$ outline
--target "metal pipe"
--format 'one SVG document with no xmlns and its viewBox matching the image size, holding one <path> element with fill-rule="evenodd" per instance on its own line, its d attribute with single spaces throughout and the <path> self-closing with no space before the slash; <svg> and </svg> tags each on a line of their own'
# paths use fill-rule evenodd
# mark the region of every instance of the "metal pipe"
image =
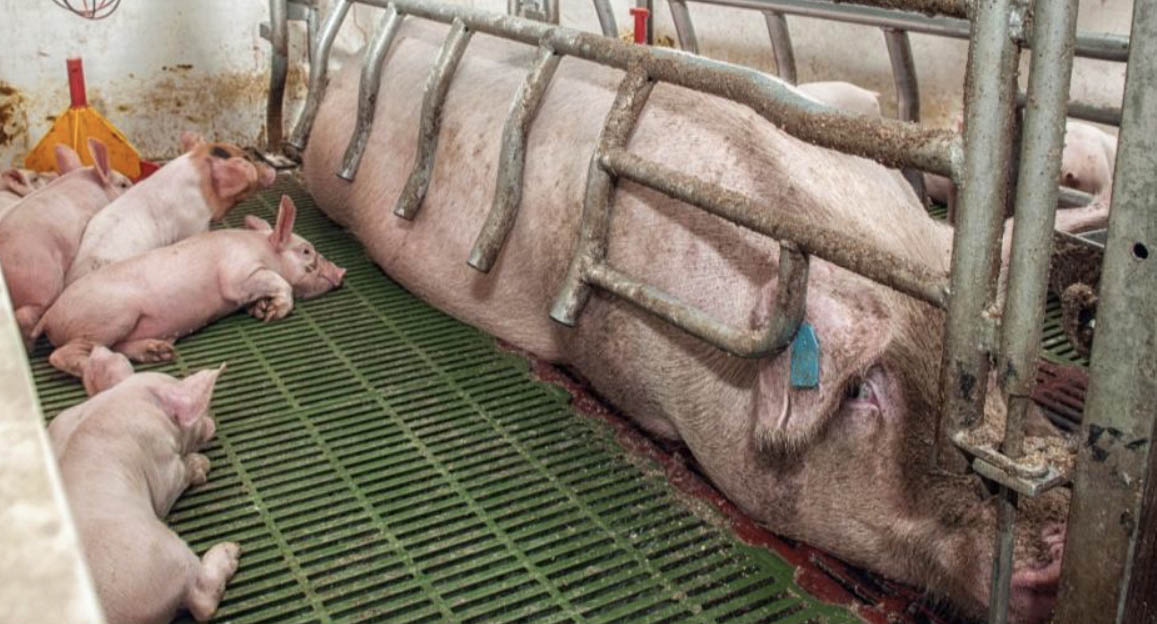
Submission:
<svg viewBox="0 0 1157 624">
<path fill-rule="evenodd" d="M 669 7 L 675 27 L 679 45 L 681 49 L 694 54 L 699 54 L 698 45 L 696 36 L 687 5 L 685 0 L 668 0 Z"/>
<path fill-rule="evenodd" d="M 341 167 L 337 175 L 345 180 L 353 181 L 359 167 L 372 128 L 381 81 L 382 70 L 385 59 L 404 17 L 391 4 L 382 17 L 381 23 L 365 53 L 359 85 L 359 93 L 356 123 L 353 133 L 344 154 Z"/>
<path fill-rule="evenodd" d="M 1057 624 L 1131 623 L 1144 621 L 1130 618 L 1152 606 L 1153 595 L 1130 590 L 1154 562 L 1139 559 L 1144 538 L 1138 527 L 1152 526 L 1154 507 L 1142 505 L 1144 491 L 1156 484 L 1145 482 L 1157 426 L 1157 295 L 1157 224 L 1151 208 L 1157 192 L 1157 39 L 1157 4 L 1152 0 L 1134 2 L 1130 54 L 1123 100 L 1124 104 L 1107 243 L 1100 280 L 1096 335 L 1091 351 L 1091 375 L 1073 487 L 1057 615 Z"/>
<path fill-rule="evenodd" d="M 394 214 L 411 221 L 416 215 L 426 194 L 433 169 L 441 122 L 441 113 L 450 84 L 458 64 L 470 40 L 472 33 L 462 20 L 455 19 L 425 85 L 417 146 L 413 167 L 395 207 Z"/>
<path fill-rule="evenodd" d="M 900 120 L 919 123 L 920 117 L 919 89 L 912 50 L 907 32 L 899 29 L 885 28 L 883 32 L 890 60 L 897 99 L 897 115 Z M 902 173 L 914 190 L 922 205 L 926 202 L 923 172 L 906 167 Z"/>
<path fill-rule="evenodd" d="M 334 41 L 351 4 L 351 0 L 337 0 L 332 12 L 327 16 L 320 34 L 320 41 L 316 44 L 311 64 L 307 97 L 303 110 L 288 142 L 288 146 L 299 153 L 304 149 L 322 100 L 327 82 L 328 64 L 330 52 Z"/>
<path fill-rule="evenodd" d="M 444 22 L 460 19 L 472 30 L 536 45 L 545 40 L 560 53 L 623 69 L 637 65 L 653 79 L 709 93 L 744 104 L 797 138 L 822 146 L 873 159 L 891 167 L 910 167 L 954 177 L 961 156 L 958 135 L 948 130 L 928 128 L 912 123 L 847 114 L 804 97 L 779 80 L 752 69 L 658 47 L 638 46 L 607 37 L 497 14 L 418 0 L 392 0 L 400 10 L 408 15 Z M 389 0 L 361 0 L 367 4 L 383 7 Z"/>
<path fill-rule="evenodd" d="M 1055 0 L 1035 5 L 1032 62 L 1030 68 L 1027 105 L 1023 125 L 1007 295 L 1003 317 L 998 365 L 1000 383 L 1006 398 L 1007 415 L 1001 452 L 1014 461 L 1022 455 L 1025 422 L 1035 384 L 1046 298 L 1058 189 L 1057 185 L 1065 134 L 1065 118 L 1073 61 L 1073 41 L 1076 29 L 1078 0 Z M 993 572 L 994 584 L 989 613 L 989 623 L 1000 624 L 1007 622 L 1010 593 L 1018 494 L 1003 485 L 998 498 L 998 530 Z"/>
<path fill-rule="evenodd" d="M 579 315 L 589 299 L 591 290 L 584 278 L 589 267 L 603 261 L 606 257 L 615 186 L 615 181 L 600 163 L 600 155 L 612 149 L 625 147 L 639 115 L 655 84 L 639 66 L 633 66 L 622 79 L 589 164 L 582 216 L 580 238 L 562 287 L 553 304 L 550 315 L 553 320 L 568 326 L 574 326 Z"/>
<path fill-rule="evenodd" d="M 270 16 L 271 69 L 269 93 L 267 99 L 266 122 L 267 150 L 271 152 L 280 152 L 283 136 L 283 116 L 284 94 L 288 71 L 288 0 L 269 0 Z"/>
<path fill-rule="evenodd" d="M 778 77 L 791 84 L 797 84 L 797 70 L 791 38 L 786 18 L 782 13 L 774 11 L 763 11 L 775 57 Z"/>
<path fill-rule="evenodd" d="M 560 24 L 560 19 L 559 0 L 546 0 L 546 14 L 548 23 L 555 25 Z"/>
<path fill-rule="evenodd" d="M 923 265 L 910 262 L 886 251 L 864 247 L 854 235 L 817 225 L 789 211 L 771 213 L 763 206 L 739 193 L 706 182 L 642 158 L 624 149 L 609 149 L 601 156 L 601 162 L 610 173 L 658 190 L 672 197 L 696 206 L 736 224 L 769 237 L 796 245 L 802 252 L 822 259 L 943 309 L 948 305 L 947 276 L 930 270 Z"/>
<path fill-rule="evenodd" d="M 608 0 L 593 0 L 594 5 L 602 33 L 605 37 L 617 38 L 618 31 L 614 15 Z"/>
<path fill-rule="evenodd" d="M 1100 106 L 1083 102 L 1072 101 L 1068 103 L 1066 113 L 1068 117 L 1119 127 L 1121 120 L 1121 107 L 1107 106 Z M 1021 93 L 1017 97 L 1018 106 L 1025 107 L 1027 94 Z"/>
<path fill-rule="evenodd" d="M 951 261 L 951 299 L 948 309 L 941 372 L 941 403 L 944 409 L 938 424 L 938 436 L 943 435 L 946 424 L 950 431 L 978 426 L 983 411 L 989 370 L 989 346 L 980 320 L 995 300 L 1000 241 L 1010 179 L 1011 149 L 1016 90 L 1014 82 L 1018 51 L 1007 33 L 1012 13 L 1011 0 L 985 0 L 977 4 L 966 74 L 965 107 L 965 159 Z"/>
<path fill-rule="evenodd" d="M 481 230 L 476 239 L 467 262 L 472 267 L 484 273 L 490 271 L 515 221 L 521 200 L 527 136 L 540 104 L 561 59 L 550 47 L 544 45 L 539 48 L 534 64 L 516 95 L 504 125 L 495 194 L 491 209 Z"/>
</svg>

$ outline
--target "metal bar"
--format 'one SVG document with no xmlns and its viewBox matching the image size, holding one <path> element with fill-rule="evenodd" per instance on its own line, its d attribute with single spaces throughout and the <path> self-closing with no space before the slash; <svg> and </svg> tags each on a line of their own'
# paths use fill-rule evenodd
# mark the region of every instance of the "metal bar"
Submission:
<svg viewBox="0 0 1157 624">
<path fill-rule="evenodd" d="M 621 81 L 589 165 L 583 205 L 580 239 L 562 287 L 552 306 L 550 317 L 564 325 L 573 326 L 590 297 L 591 288 L 584 280 L 588 267 L 605 259 L 607 250 L 615 183 L 610 173 L 603 169 L 599 156 L 611 149 L 625 147 L 639 115 L 649 96 L 654 85 L 642 68 L 634 65 Z"/>
<path fill-rule="evenodd" d="M 594 5 L 602 33 L 606 37 L 616 38 L 618 35 L 617 27 L 613 12 L 611 8 L 608 0 L 593 0 Z"/>
<path fill-rule="evenodd" d="M 1092 348 L 1090 381 L 1074 482 L 1056 623 L 1063 624 L 1133 623 L 1126 617 L 1141 610 L 1142 605 L 1128 602 L 1147 598 L 1128 591 L 1142 567 L 1155 564 L 1135 557 L 1143 538 L 1137 528 L 1151 525 L 1154 519 L 1141 516 L 1142 511 L 1154 512 L 1152 506 L 1142 508 L 1145 480 L 1157 419 L 1157 290 L 1157 224 L 1151 208 L 1157 193 L 1157 42 L 1157 0 L 1139 0 L 1134 3 L 1130 55 L 1125 84 L 1124 105 L 1107 244 L 1100 281 L 1096 336 Z"/>
<path fill-rule="evenodd" d="M 951 258 L 951 300 L 948 309 L 941 373 L 941 403 L 944 409 L 938 424 L 939 433 L 972 428 L 978 424 L 983 411 L 989 370 L 989 350 L 983 326 L 979 323 L 995 299 L 1000 240 L 1010 179 L 1011 147 L 1016 94 L 1014 82 L 1018 52 L 1007 32 L 1012 14 L 1011 0 L 985 0 L 977 4 L 966 74 L 965 162 Z"/>
<path fill-rule="evenodd" d="M 766 357 L 782 351 L 792 340 L 805 315 L 808 266 L 808 259 L 788 244 L 781 247 L 775 308 L 767 327 L 753 330 L 738 330 L 725 325 L 663 291 L 639 281 L 603 263 L 596 263 L 589 266 L 584 275 L 587 282 L 611 293 L 697 337 L 710 343 L 737 357 L 754 358 Z"/>
<path fill-rule="evenodd" d="M 413 167 L 394 210 L 395 215 L 410 220 L 415 217 L 426 194 L 433 169 L 440 128 L 442 108 L 453 76 L 472 34 L 462 20 L 455 19 L 427 80 L 424 92 L 417 148 Z"/>
<path fill-rule="evenodd" d="M 557 26 L 560 22 L 559 0 L 546 0 L 546 10 L 547 22 Z"/>
<path fill-rule="evenodd" d="M 654 13 L 653 0 L 636 0 L 636 7 L 647 9 L 647 16 L 644 22 L 646 26 L 645 43 L 649 46 L 654 45 L 653 31 Z"/>
<path fill-rule="evenodd" d="M 306 144 L 322 100 L 327 82 L 328 62 L 332 45 L 351 4 L 351 0 L 337 0 L 333 9 L 326 19 L 319 37 L 320 41 L 316 44 L 311 62 L 309 82 L 306 103 L 288 142 L 288 147 L 300 153 Z"/>
<path fill-rule="evenodd" d="M 269 0 L 270 18 L 271 66 L 270 86 L 267 98 L 266 121 L 267 150 L 271 152 L 280 152 L 283 136 L 283 115 L 284 95 L 288 71 L 288 7 L 287 0 Z"/>
<path fill-rule="evenodd" d="M 777 67 L 777 75 L 785 81 L 791 84 L 797 84 L 797 70 L 791 38 L 786 18 L 782 13 L 774 11 L 763 11 L 772 45 Z"/>
<path fill-rule="evenodd" d="M 772 212 L 743 195 L 646 160 L 623 149 L 609 149 L 602 154 L 601 162 L 610 173 L 653 188 L 755 232 L 796 245 L 803 253 L 820 258 L 943 309 L 948 305 L 947 276 L 931 271 L 923 265 L 913 263 L 888 252 L 863 247 L 853 235 L 816 225 L 787 210 Z"/>
<path fill-rule="evenodd" d="M 1066 113 L 1068 117 L 1119 127 L 1121 120 L 1121 107 L 1107 106 L 1100 106 L 1082 102 L 1068 102 Z M 1025 106 L 1027 94 L 1020 93 L 1017 100 L 1019 106 Z"/>
<path fill-rule="evenodd" d="M 920 122 L 920 107 L 918 81 L 910 42 L 907 32 L 899 29 L 885 28 L 883 32 L 890 60 L 897 99 L 897 110 L 899 119 L 910 122 Z M 902 173 L 914 190 L 922 205 L 926 200 L 923 172 L 915 169 L 905 168 Z"/>
<path fill-rule="evenodd" d="M 541 102 L 561 59 L 549 46 L 541 46 L 531 69 L 516 95 L 504 125 L 495 194 L 491 209 L 470 253 L 468 265 L 482 272 L 489 272 L 493 265 L 514 223 L 521 200 L 527 136 Z"/>
<path fill-rule="evenodd" d="M 1007 415 L 1001 452 L 1015 462 L 1023 453 L 1024 426 L 1035 382 L 1047 292 L 1048 276 L 1058 194 L 1057 181 L 1060 170 L 1060 155 L 1064 149 L 1065 116 L 1073 62 L 1073 41 L 1076 29 L 1078 0 L 1055 0 L 1035 5 L 1032 62 L 1029 75 L 1028 96 L 1022 135 L 1007 294 L 1001 330 L 1001 344 L 998 366 L 1000 383 L 1007 399 Z M 1004 624 L 1008 621 L 1018 493 L 1003 485 L 998 496 L 998 530 L 993 572 L 993 593 L 990 599 L 989 623 Z"/>
<path fill-rule="evenodd" d="M 961 155 L 958 135 L 948 130 L 926 128 L 914 123 L 846 114 L 802 96 L 781 81 L 751 69 L 659 47 L 639 46 L 594 34 L 466 8 L 412 0 L 392 0 L 399 10 L 409 15 L 444 22 L 460 19 L 472 30 L 537 45 L 544 40 L 560 53 L 623 69 L 637 65 L 653 79 L 709 93 L 744 104 L 797 138 L 822 146 L 873 159 L 891 167 L 910 167 L 953 177 Z M 361 0 L 366 4 L 383 7 L 391 0 Z"/>
<path fill-rule="evenodd" d="M 683 50 L 696 54 L 699 52 L 697 40 L 692 21 L 687 7 L 686 0 L 669 0 L 668 4 L 671 13 L 680 47 Z"/>
<path fill-rule="evenodd" d="M 337 175 L 346 180 L 353 181 L 359 167 L 371 131 L 376 110 L 377 99 L 380 88 L 383 63 L 403 19 L 392 4 L 387 8 L 380 25 L 368 47 L 364 56 L 359 86 L 359 93 L 356 125 L 343 157 L 342 165 Z"/>
<path fill-rule="evenodd" d="M 1094 198 L 1091 194 L 1067 187 L 1058 187 L 1058 206 L 1064 208 L 1078 207 L 1085 206 L 1092 202 Z"/>
</svg>

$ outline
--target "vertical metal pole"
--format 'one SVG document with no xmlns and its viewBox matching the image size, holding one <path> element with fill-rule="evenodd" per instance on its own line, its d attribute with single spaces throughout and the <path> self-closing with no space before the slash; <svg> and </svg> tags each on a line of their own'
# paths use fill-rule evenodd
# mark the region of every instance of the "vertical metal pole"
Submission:
<svg viewBox="0 0 1157 624">
<path fill-rule="evenodd" d="M 288 146 L 299 152 L 305 148 L 313 123 L 323 98 L 327 79 L 329 55 L 334 41 L 350 7 L 351 0 L 337 0 L 332 12 L 327 16 L 311 59 L 310 75 L 306 102 L 300 117 L 288 142 Z"/>
<path fill-rule="evenodd" d="M 644 8 L 648 10 L 646 22 L 646 37 L 645 41 L 647 45 L 654 45 L 653 33 L 654 11 L 653 0 L 636 0 L 636 6 L 640 8 Z"/>
<path fill-rule="evenodd" d="M 897 100 L 897 117 L 905 121 L 920 122 L 920 95 L 913 55 L 907 31 L 893 28 L 883 28 L 883 32 L 890 59 Z M 924 175 L 921 171 L 905 167 L 902 174 L 912 186 L 921 202 L 925 203 Z"/>
<path fill-rule="evenodd" d="M 1073 489 L 1057 619 L 1058 624 L 1136 623 L 1125 615 L 1138 612 L 1139 606 L 1126 603 L 1135 576 L 1157 562 L 1138 560 L 1139 526 L 1152 526 L 1153 518 L 1141 517 L 1141 511 L 1154 512 L 1152 505 L 1142 508 L 1142 497 L 1157 418 L 1157 278 L 1157 220 L 1153 213 L 1157 192 L 1157 0 L 1135 0 L 1112 207 L 1102 273 L 1096 335 L 1092 349 L 1091 376 Z"/>
<path fill-rule="evenodd" d="M 791 84 L 797 84 L 797 71 L 793 48 L 786 18 L 782 13 L 771 11 L 763 11 L 775 55 L 778 77 Z"/>
<path fill-rule="evenodd" d="M 337 175 L 346 180 L 353 181 L 360 164 L 372 127 L 376 109 L 377 96 L 380 90 L 381 77 L 384 60 L 400 26 L 403 16 L 398 13 L 395 7 L 391 4 L 383 15 L 381 23 L 365 53 L 359 84 L 359 93 L 357 114 L 355 128 L 343 157 L 342 165 Z"/>
<path fill-rule="evenodd" d="M 964 134 L 965 154 L 959 212 L 955 229 L 951 262 L 951 299 L 949 304 L 941 373 L 942 415 L 939 423 L 940 434 L 977 425 L 983 412 L 989 369 L 989 345 L 982 318 L 994 301 L 1004 211 L 1008 192 L 1018 50 L 1009 32 L 1012 0 L 976 0 L 966 75 L 965 106 L 967 121 Z"/>
<path fill-rule="evenodd" d="M 267 150 L 275 153 L 280 151 L 283 137 L 283 112 L 284 94 L 288 70 L 288 0 L 269 0 L 270 16 L 271 68 L 270 87 L 267 99 L 266 122 Z"/>
<path fill-rule="evenodd" d="M 1002 452 L 1011 459 L 1018 459 L 1023 451 L 1023 428 L 1035 379 L 1047 291 L 1047 282 L 1058 192 L 1057 184 L 1064 141 L 1066 111 L 1072 67 L 1078 0 L 1052 0 L 1036 4 L 1032 44 L 1033 50 L 1015 206 L 1015 218 L 1009 274 L 1008 295 L 1004 310 L 998 368 L 1008 407 Z M 994 624 L 1007 623 L 1013 561 L 1017 493 L 1002 485 L 998 499 L 998 527 L 988 621 Z"/>
<path fill-rule="evenodd" d="M 685 0 L 668 0 L 669 7 L 675 27 L 679 43 L 680 49 L 693 53 L 698 54 L 698 47 L 697 40 L 687 5 Z"/>
<path fill-rule="evenodd" d="M 617 27 L 613 12 L 608 0 L 593 0 L 594 5 L 603 35 L 610 37 L 618 37 L 618 32 Z"/>
</svg>

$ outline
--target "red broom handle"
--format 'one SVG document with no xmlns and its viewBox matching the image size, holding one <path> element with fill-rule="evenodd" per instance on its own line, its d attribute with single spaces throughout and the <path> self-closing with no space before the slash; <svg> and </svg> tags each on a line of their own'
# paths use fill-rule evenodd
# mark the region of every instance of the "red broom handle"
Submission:
<svg viewBox="0 0 1157 624">
<path fill-rule="evenodd" d="M 72 108 L 81 108 L 87 106 L 87 101 L 83 68 L 82 60 L 79 58 L 68 58 L 67 65 L 71 103 Z"/>
</svg>

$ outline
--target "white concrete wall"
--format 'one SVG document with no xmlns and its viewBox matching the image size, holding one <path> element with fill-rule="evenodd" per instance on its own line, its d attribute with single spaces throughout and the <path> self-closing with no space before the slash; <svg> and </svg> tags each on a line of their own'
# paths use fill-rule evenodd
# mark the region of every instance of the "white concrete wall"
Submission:
<svg viewBox="0 0 1157 624">
<path fill-rule="evenodd" d="M 64 58 L 77 53 L 85 57 L 91 104 L 122 129 L 147 157 L 174 156 L 178 131 L 189 127 L 210 136 L 252 145 L 262 143 L 269 45 L 258 37 L 258 23 L 268 17 L 265 0 L 123 0 L 119 12 L 105 21 L 91 22 L 72 15 L 46 1 L 0 0 L 0 165 L 28 151 L 68 103 Z M 846 79 L 881 92 L 886 113 L 894 109 L 890 68 L 881 32 L 874 28 L 789 17 L 801 81 Z M 702 54 L 772 72 L 775 67 L 762 15 L 755 12 L 690 3 Z M 913 34 L 925 121 L 944 126 L 949 116 L 959 110 L 966 42 Z M 1119 103 L 1125 70 L 1121 64 L 1079 60 L 1073 86 L 1074 99 L 1104 104 Z M 1079 25 L 1086 30 L 1127 33 L 1133 0 L 1085 0 Z M 379 22 L 380 9 L 355 8 L 339 40 L 339 49 L 351 52 L 361 45 Z M 598 22 L 589 0 L 560 0 L 564 25 L 598 32 Z M 300 102 L 304 35 L 301 28 L 291 29 L 291 97 Z M 665 1 L 656 0 L 655 34 L 675 36 Z M 505 11 L 505 0 L 451 0 L 457 3 L 495 11 Z M 621 30 L 629 27 L 628 0 L 612 0 Z M 285 119 L 291 122 L 297 109 L 292 105 Z"/>
</svg>

